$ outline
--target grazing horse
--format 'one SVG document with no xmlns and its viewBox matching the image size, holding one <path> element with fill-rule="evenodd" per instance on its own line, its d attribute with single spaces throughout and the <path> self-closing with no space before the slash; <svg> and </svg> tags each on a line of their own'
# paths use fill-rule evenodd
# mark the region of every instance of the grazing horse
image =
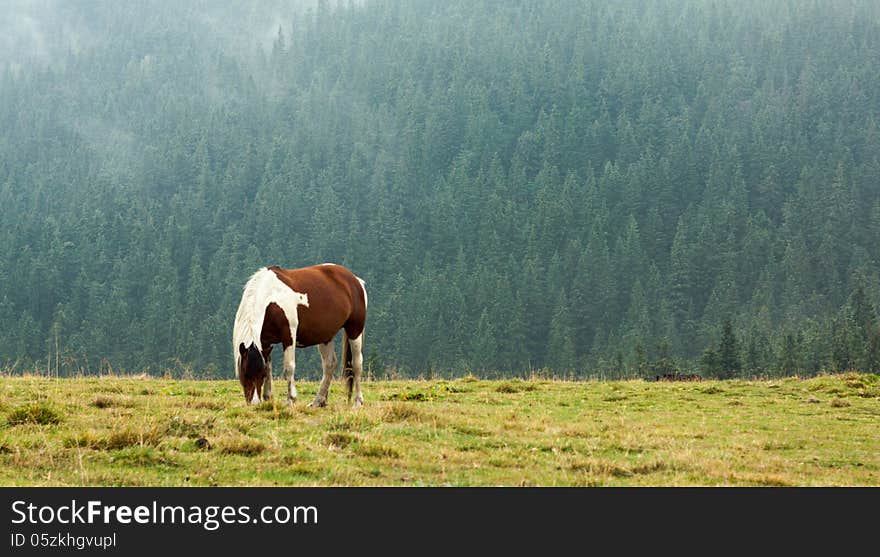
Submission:
<svg viewBox="0 0 880 557">
<path fill-rule="evenodd" d="M 280 342 L 283 347 L 283 370 L 288 383 L 287 404 L 293 404 L 298 396 L 294 383 L 295 348 L 317 345 L 322 361 L 323 377 L 318 393 L 309 406 L 325 407 L 337 362 L 333 337 L 342 329 L 342 349 L 343 375 L 350 403 L 354 392 L 354 408 L 363 405 L 360 381 L 362 370 L 363 335 L 366 317 L 367 299 L 364 281 L 342 266 L 333 263 L 295 269 L 285 269 L 275 266 L 260 268 L 245 284 L 241 301 L 236 314 L 233 330 L 233 347 L 236 374 L 242 385 L 246 402 L 253 404 L 272 398 L 271 346 Z"/>
</svg>

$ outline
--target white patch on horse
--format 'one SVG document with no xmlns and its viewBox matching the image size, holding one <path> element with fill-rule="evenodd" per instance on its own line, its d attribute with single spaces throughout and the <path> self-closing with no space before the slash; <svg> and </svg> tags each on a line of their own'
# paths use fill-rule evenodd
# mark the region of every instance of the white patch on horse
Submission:
<svg viewBox="0 0 880 557">
<path fill-rule="evenodd" d="M 284 312 L 290 326 L 292 337 L 296 339 L 296 329 L 298 324 L 297 305 L 309 306 L 308 297 L 305 293 L 296 292 L 278 278 L 276 274 L 264 266 L 251 276 L 245 285 L 241 301 L 237 311 L 233 329 L 233 347 L 236 377 L 239 373 L 240 361 L 239 345 L 243 343 L 248 348 L 252 342 L 262 353 L 260 337 L 262 330 L 266 307 L 271 303 L 276 303 Z"/>
<path fill-rule="evenodd" d="M 365 286 L 365 281 L 359 277 L 355 276 L 360 283 L 364 296 L 364 300 L 365 310 L 369 302 L 368 301 L 367 294 Z"/>
<path fill-rule="evenodd" d="M 357 337 L 349 340 L 351 355 L 353 378 L 352 390 L 354 391 L 354 400 L 353 407 L 356 408 L 363 406 L 364 401 L 360 385 L 363 368 L 363 332 Z M 348 393 L 350 398 L 352 393 Z"/>
<path fill-rule="evenodd" d="M 255 388 L 253 395 L 252 400 L 251 398 L 250 404 L 254 405 L 259 403 L 260 399 L 258 395 L 257 391 Z"/>
</svg>

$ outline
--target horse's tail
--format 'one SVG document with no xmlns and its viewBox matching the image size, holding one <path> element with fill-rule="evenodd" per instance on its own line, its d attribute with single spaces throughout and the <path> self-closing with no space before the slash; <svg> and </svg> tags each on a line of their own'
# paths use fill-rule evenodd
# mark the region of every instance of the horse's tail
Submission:
<svg viewBox="0 0 880 557">
<path fill-rule="evenodd" d="M 347 333 L 343 328 L 342 345 L 342 355 L 341 359 L 342 363 L 342 378 L 345 386 L 349 401 L 350 403 L 353 389 L 354 373 L 352 362 L 352 352 L 349 343 L 349 338 Z"/>
</svg>

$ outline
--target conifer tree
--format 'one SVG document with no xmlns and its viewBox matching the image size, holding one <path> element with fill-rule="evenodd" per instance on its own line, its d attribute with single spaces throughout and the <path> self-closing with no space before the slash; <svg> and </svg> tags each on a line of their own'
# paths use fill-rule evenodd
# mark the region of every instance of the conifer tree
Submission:
<svg viewBox="0 0 880 557">
<path fill-rule="evenodd" d="M 800 362 L 799 348 L 795 335 L 786 332 L 782 346 L 781 353 L 779 357 L 779 368 L 782 374 L 786 376 L 795 375 L 799 373 L 801 367 Z"/>
<path fill-rule="evenodd" d="M 670 347 L 668 342 L 663 338 L 658 345 L 657 350 L 657 355 L 651 365 L 653 374 L 661 376 L 664 375 L 677 373 L 678 369 L 670 353 Z"/>
<path fill-rule="evenodd" d="M 722 327 L 722 331 L 718 351 L 718 364 L 721 378 L 725 379 L 734 377 L 740 373 L 742 367 L 741 362 L 739 344 L 734 333 L 730 319 L 726 319 Z"/>
<path fill-rule="evenodd" d="M 875 328 L 870 334 L 868 341 L 862 366 L 862 371 L 876 374 L 880 373 L 880 328 Z"/>
<path fill-rule="evenodd" d="M 547 355 L 547 364 L 553 369 L 560 372 L 565 372 L 574 370 L 576 363 L 575 337 L 571 323 L 570 314 L 568 306 L 569 300 L 563 290 L 559 296 L 550 324 L 550 328 Z"/>
<path fill-rule="evenodd" d="M 721 371 L 719 354 L 714 348 L 708 347 L 703 352 L 700 358 L 700 363 L 701 375 L 708 377 L 714 377 L 723 378 Z"/>
</svg>

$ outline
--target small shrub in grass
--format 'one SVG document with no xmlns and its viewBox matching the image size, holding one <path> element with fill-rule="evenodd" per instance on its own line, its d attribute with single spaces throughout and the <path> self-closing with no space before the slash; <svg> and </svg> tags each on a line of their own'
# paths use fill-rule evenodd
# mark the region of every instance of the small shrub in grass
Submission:
<svg viewBox="0 0 880 557">
<path fill-rule="evenodd" d="M 356 437 L 350 434 L 342 432 L 333 432 L 326 435 L 324 439 L 324 443 L 329 446 L 334 446 L 340 448 L 344 448 L 353 442 L 357 440 Z"/>
<path fill-rule="evenodd" d="M 393 448 L 381 445 L 365 444 L 367 445 L 358 445 L 355 449 L 355 453 L 361 456 L 368 457 L 393 458 L 399 458 L 400 454 Z"/>
<path fill-rule="evenodd" d="M 205 431 L 209 431 L 213 429 L 215 418 L 206 419 L 197 423 L 188 421 L 178 416 L 173 416 L 169 422 L 166 431 L 167 435 L 178 437 L 185 437 L 193 439 L 201 437 Z"/>
<path fill-rule="evenodd" d="M 632 476 L 633 472 L 627 467 L 618 465 L 614 463 L 596 459 L 588 459 L 574 462 L 570 466 L 571 471 L 582 472 L 596 476 L 612 476 L 622 478 Z"/>
<path fill-rule="evenodd" d="M 122 387 L 118 385 L 102 385 L 94 389 L 99 392 L 110 393 L 122 393 L 123 391 Z"/>
<path fill-rule="evenodd" d="M 122 449 L 116 452 L 111 459 L 112 463 L 133 466 L 146 466 L 159 465 L 172 466 L 177 464 L 167 456 L 162 454 L 153 447 L 147 446 L 134 446 Z"/>
<path fill-rule="evenodd" d="M 880 375 L 868 373 L 848 373 L 841 376 L 841 378 L 848 388 L 855 389 L 864 388 L 880 382 Z"/>
<path fill-rule="evenodd" d="M 64 447 L 69 448 L 78 448 L 101 449 L 102 438 L 92 431 L 82 431 L 74 436 L 65 438 L 63 442 Z"/>
<path fill-rule="evenodd" d="M 33 424 L 42 425 L 51 425 L 60 423 L 62 420 L 60 413 L 52 407 L 45 403 L 33 403 L 16 408 L 7 415 L 7 423 L 10 425 Z"/>
<path fill-rule="evenodd" d="M 217 446 L 222 454 L 246 456 L 255 456 L 265 451 L 267 447 L 261 441 L 242 437 L 235 437 L 222 439 L 217 442 Z"/>
<path fill-rule="evenodd" d="M 525 391 L 534 391 L 538 388 L 535 384 L 526 382 L 521 380 L 510 381 L 502 382 L 496 389 L 497 392 L 502 393 L 515 393 Z"/>
<path fill-rule="evenodd" d="M 157 446 L 165 434 L 157 428 L 153 427 L 145 430 L 127 429 L 119 430 L 111 432 L 107 437 L 100 442 L 100 448 L 108 450 L 112 450 L 135 446 Z"/>
<path fill-rule="evenodd" d="M 226 406 L 222 404 L 215 401 L 207 400 L 188 400 L 184 403 L 187 408 L 198 409 L 203 409 L 207 410 L 216 411 L 223 410 Z"/>
<path fill-rule="evenodd" d="M 107 408 L 113 406 L 113 399 L 109 397 L 105 396 L 98 396 L 92 401 L 91 405 L 100 408 Z"/>
<path fill-rule="evenodd" d="M 397 402 L 388 407 L 384 414 L 384 420 L 391 422 L 411 420 L 417 420 L 421 417 L 421 413 L 411 405 L 399 402 Z"/>
<path fill-rule="evenodd" d="M 831 407 L 838 408 L 849 407 L 851 404 L 847 401 L 845 399 L 837 398 L 833 398 L 830 403 Z"/>
<path fill-rule="evenodd" d="M 386 400 L 413 401 L 418 401 L 420 402 L 429 401 L 433 398 L 428 394 L 422 391 L 411 391 L 407 392 L 400 392 L 391 394 L 386 397 Z"/>
<path fill-rule="evenodd" d="M 470 387 L 448 382 L 446 383 L 441 383 L 436 387 L 438 391 L 445 393 L 462 393 L 471 392 L 473 389 Z"/>
<path fill-rule="evenodd" d="M 92 401 L 91 405 L 101 409 L 115 407 L 130 407 L 135 406 L 131 400 L 123 398 L 100 395 L 98 396 Z"/>
<path fill-rule="evenodd" d="M 483 437 L 489 435 L 489 432 L 485 430 L 478 427 L 473 426 L 466 424 L 452 424 L 451 427 L 452 431 L 462 435 Z"/>
<path fill-rule="evenodd" d="M 523 389 L 519 385 L 511 382 L 504 382 L 499 385 L 496 389 L 497 392 L 502 393 L 516 393 L 521 391 Z"/>
<path fill-rule="evenodd" d="M 147 429 L 136 429 L 128 428 L 114 431 L 103 437 L 93 431 L 84 431 L 72 437 L 66 438 L 63 443 L 66 448 L 86 448 L 96 450 L 121 450 L 129 447 L 148 446 L 157 446 L 164 436 L 164 432 L 155 426 Z"/>
<path fill-rule="evenodd" d="M 353 414 L 337 414 L 330 418 L 326 423 L 326 429 L 330 431 L 364 431 L 372 428 L 376 424 L 361 414 L 351 413 Z"/>
</svg>

